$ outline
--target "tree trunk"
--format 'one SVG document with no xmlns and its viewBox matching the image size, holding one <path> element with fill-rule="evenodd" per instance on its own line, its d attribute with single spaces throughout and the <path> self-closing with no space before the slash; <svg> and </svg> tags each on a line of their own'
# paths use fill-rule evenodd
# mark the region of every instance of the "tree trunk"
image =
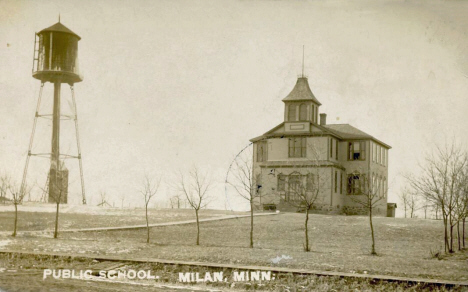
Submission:
<svg viewBox="0 0 468 292">
<path fill-rule="evenodd" d="M 250 204 L 251 221 L 250 236 L 250 248 L 253 248 L 253 234 L 254 224 L 253 207 L 253 202 L 251 199 Z"/>
<path fill-rule="evenodd" d="M 457 221 L 457 234 L 458 248 L 459 252 L 461 249 L 461 245 L 460 234 L 459 221 Z"/>
<path fill-rule="evenodd" d="M 14 230 L 12 236 L 15 237 L 17 233 L 17 203 L 14 203 L 15 211 L 14 226 Z"/>
<path fill-rule="evenodd" d="M 309 208 L 306 208 L 306 212 L 305 227 L 305 242 L 304 251 L 309 252 L 310 250 L 309 244 L 308 229 L 309 212 Z"/>
<path fill-rule="evenodd" d="M 372 206 L 369 211 L 369 218 L 371 231 L 372 239 L 372 249 L 371 253 L 372 255 L 376 255 L 377 254 L 375 250 L 375 244 L 374 231 L 372 219 Z"/>
<path fill-rule="evenodd" d="M 447 223 L 447 219 L 445 215 L 443 215 L 444 231 L 444 237 L 445 249 L 444 249 L 446 254 L 447 253 L 449 249 L 448 236 Z"/>
<path fill-rule="evenodd" d="M 453 253 L 453 227 L 454 227 L 451 223 L 450 221 L 450 245 L 449 252 L 452 253 Z"/>
<path fill-rule="evenodd" d="M 198 209 L 195 209 L 196 216 L 197 230 L 197 234 L 196 245 L 199 245 L 200 230 L 199 225 L 199 220 Z"/>
<path fill-rule="evenodd" d="M 463 248 L 465 248 L 465 224 L 466 218 L 463 218 L 463 226 L 462 224 L 463 228 L 462 227 L 463 233 L 462 231 L 463 238 L 462 242 L 463 244 Z"/>
<path fill-rule="evenodd" d="M 58 226 L 59 212 L 59 208 L 60 200 L 56 200 L 58 201 L 56 204 L 56 212 L 55 225 L 54 234 L 54 238 L 57 238 L 58 236 Z"/>
<path fill-rule="evenodd" d="M 148 213 L 148 204 L 146 204 L 145 207 L 145 215 L 146 219 L 147 231 L 147 243 L 151 242 L 150 241 L 150 230 L 149 226 Z"/>
</svg>

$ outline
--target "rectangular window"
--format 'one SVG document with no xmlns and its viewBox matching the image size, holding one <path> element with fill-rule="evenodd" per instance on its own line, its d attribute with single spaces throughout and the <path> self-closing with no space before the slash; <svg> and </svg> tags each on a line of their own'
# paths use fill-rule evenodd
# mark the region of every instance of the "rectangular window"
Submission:
<svg viewBox="0 0 468 292">
<path fill-rule="evenodd" d="M 358 141 L 354 142 L 349 142 L 348 147 L 349 148 L 348 153 L 348 160 L 365 160 L 366 151 L 366 147 L 365 141 Z"/>
<path fill-rule="evenodd" d="M 289 157 L 306 157 L 306 138 L 304 137 L 301 137 L 297 138 L 289 138 Z"/>
<path fill-rule="evenodd" d="M 309 191 L 313 191 L 314 189 L 314 184 L 315 178 L 314 174 L 309 173 L 308 175 L 307 173 L 306 182 L 306 190 Z"/>
<path fill-rule="evenodd" d="M 264 141 L 260 142 L 257 142 L 257 162 L 260 162 L 267 161 L 267 143 Z"/>
<path fill-rule="evenodd" d="M 343 180 L 343 174 L 344 173 L 340 172 L 340 194 L 342 194 Z"/>
<path fill-rule="evenodd" d="M 335 151 L 335 159 L 338 160 L 338 152 L 339 146 L 338 148 L 339 143 L 338 145 L 338 140 L 335 140 L 335 148 L 336 146 Z"/>
<path fill-rule="evenodd" d="M 381 155 L 381 148 L 378 144 L 377 149 L 377 163 L 381 164 L 379 163 L 381 163 L 380 159 Z"/>
<path fill-rule="evenodd" d="M 338 174 L 336 170 L 335 172 L 335 182 L 334 189 L 335 193 L 337 193 L 338 181 Z"/>
<path fill-rule="evenodd" d="M 333 145 L 334 139 L 330 139 L 329 141 L 330 147 L 330 158 L 333 158 Z"/>
<path fill-rule="evenodd" d="M 374 142 L 373 144 L 373 162 L 376 162 L 377 152 L 377 146 Z"/>
<path fill-rule="evenodd" d="M 385 159 L 384 155 L 385 157 L 385 150 L 382 146 L 381 151 L 381 163 L 383 166 L 385 162 L 384 158 Z"/>
<path fill-rule="evenodd" d="M 288 121 L 294 121 L 298 120 L 296 118 L 296 105 L 294 104 L 290 104 L 288 108 Z"/>
<path fill-rule="evenodd" d="M 278 177 L 277 190 L 280 191 L 285 191 L 286 180 L 286 176 L 282 174 L 279 174 Z"/>
</svg>

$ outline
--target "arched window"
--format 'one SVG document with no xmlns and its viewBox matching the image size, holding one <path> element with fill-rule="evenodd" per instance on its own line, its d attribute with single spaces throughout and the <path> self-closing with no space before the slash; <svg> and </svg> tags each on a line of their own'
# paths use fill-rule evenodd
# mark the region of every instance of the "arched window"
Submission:
<svg viewBox="0 0 468 292">
<path fill-rule="evenodd" d="M 300 105 L 299 110 L 300 114 L 299 112 L 299 120 L 302 121 L 306 121 L 307 119 L 307 105 L 303 103 L 303 104 Z"/>
<path fill-rule="evenodd" d="M 296 121 L 296 105 L 292 104 L 290 104 L 288 110 L 289 110 L 288 113 L 288 121 Z"/>
</svg>

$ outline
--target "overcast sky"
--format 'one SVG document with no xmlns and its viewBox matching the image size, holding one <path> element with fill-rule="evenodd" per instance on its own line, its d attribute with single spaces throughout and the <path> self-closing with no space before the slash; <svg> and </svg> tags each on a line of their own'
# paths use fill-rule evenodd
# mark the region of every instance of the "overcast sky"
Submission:
<svg viewBox="0 0 468 292">
<path fill-rule="evenodd" d="M 302 46 L 305 45 L 305 69 L 312 91 L 322 104 L 320 111 L 328 114 L 328 123 L 348 123 L 392 146 L 389 155 L 389 201 L 398 202 L 397 196 L 403 184 L 401 174 L 417 170 L 417 164 L 434 145 L 456 137 L 460 143 L 468 144 L 468 1 L 67 1 L 0 1 L 0 170 L 21 180 L 40 85 L 39 81 L 31 77 L 34 33 L 56 23 L 60 12 L 62 23 L 83 38 L 79 43 L 79 64 L 85 80 L 75 85 L 87 195 L 90 202 L 97 203 L 99 191 L 104 191 L 115 199 L 123 193 L 134 196 L 145 172 L 164 175 L 166 182 L 175 170 L 197 165 L 212 171 L 218 182 L 215 188 L 219 206 L 223 206 L 224 186 L 223 177 L 234 156 L 254 138 L 282 122 L 284 105 L 281 101 L 292 89 L 301 70 Z M 33 152 L 50 152 L 50 121 L 40 119 Z M 28 180 L 32 183 L 44 184 L 49 163 L 47 159 L 32 158 Z M 74 154 L 73 124 L 63 121 L 61 152 Z M 72 195 L 79 203 L 80 189 L 77 161 L 69 160 Z M 53 85 L 45 84 L 42 113 L 50 113 Z M 63 111 L 67 113 L 70 94 L 67 86 L 63 85 Z M 163 193 L 170 189 L 164 185 Z"/>
</svg>

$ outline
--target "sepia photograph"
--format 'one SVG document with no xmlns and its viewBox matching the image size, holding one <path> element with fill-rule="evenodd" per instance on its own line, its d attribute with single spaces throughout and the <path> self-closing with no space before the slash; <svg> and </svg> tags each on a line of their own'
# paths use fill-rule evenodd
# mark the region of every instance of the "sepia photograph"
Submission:
<svg viewBox="0 0 468 292">
<path fill-rule="evenodd" d="M 298 291 L 468 291 L 468 1 L 460 0 L 109 0 L 92 1 L 52 0 L 0 0 L 0 292 L 97 291 Z"/>
</svg>

